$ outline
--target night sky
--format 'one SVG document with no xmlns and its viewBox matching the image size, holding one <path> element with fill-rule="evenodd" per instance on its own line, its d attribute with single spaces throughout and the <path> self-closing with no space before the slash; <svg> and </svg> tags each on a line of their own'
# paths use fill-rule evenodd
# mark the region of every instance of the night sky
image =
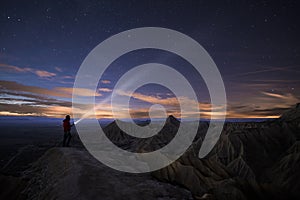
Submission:
<svg viewBox="0 0 300 200">
<path fill-rule="evenodd" d="M 102 41 L 115 34 L 129 29 L 141 27 L 162 27 L 179 31 L 191 37 L 200 43 L 212 57 L 221 72 L 227 92 L 228 108 L 227 117 L 236 118 L 277 117 L 284 110 L 300 101 L 300 51 L 299 2 L 294 1 L 163 1 L 20 1 L 0 1 L 0 115 L 61 117 L 66 114 L 71 114 L 71 101 L 72 89 L 76 74 L 82 62 L 89 52 Z M 210 108 L 210 100 L 204 83 L 200 75 L 196 74 L 192 66 L 184 60 L 169 52 L 151 49 L 131 52 L 122 56 L 113 63 L 107 70 L 99 83 L 99 89 L 96 95 L 98 100 L 108 99 L 117 80 L 127 71 L 137 65 L 152 62 L 157 62 L 171 66 L 186 76 L 191 83 L 197 94 L 204 117 L 209 117 Z M 167 107 L 170 114 L 177 115 L 178 106 L 174 101 L 174 97 L 171 91 L 161 86 L 155 85 L 148 85 L 137 90 L 131 102 L 132 116 L 137 117 L 148 117 L 147 110 L 151 104 L 160 103 Z M 98 111 L 98 117 L 111 118 L 109 103 Z M 82 96 L 93 95 L 91 91 L 84 90 Z"/>
</svg>

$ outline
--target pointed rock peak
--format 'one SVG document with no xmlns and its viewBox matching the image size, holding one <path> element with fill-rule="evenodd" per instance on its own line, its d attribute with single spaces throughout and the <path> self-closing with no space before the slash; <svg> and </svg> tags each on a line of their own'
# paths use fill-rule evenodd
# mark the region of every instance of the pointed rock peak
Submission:
<svg viewBox="0 0 300 200">
<path fill-rule="evenodd" d="M 280 119 L 288 121 L 297 120 L 295 119 L 300 119 L 300 103 L 297 103 L 297 104 L 290 109 L 289 109 L 281 115 Z"/>
<path fill-rule="evenodd" d="M 105 125 L 105 129 L 119 128 L 118 124 L 122 124 L 125 123 L 125 122 L 119 119 L 116 119 L 110 123 L 106 126 Z"/>
<path fill-rule="evenodd" d="M 166 123 L 169 123 L 177 125 L 181 122 L 180 121 L 172 115 L 169 115 L 167 119 L 166 118 Z"/>
</svg>

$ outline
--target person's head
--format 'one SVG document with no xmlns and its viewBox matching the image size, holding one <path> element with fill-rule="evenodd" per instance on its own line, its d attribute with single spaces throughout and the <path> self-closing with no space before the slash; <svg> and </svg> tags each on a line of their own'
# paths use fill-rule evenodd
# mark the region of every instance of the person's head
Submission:
<svg viewBox="0 0 300 200">
<path fill-rule="evenodd" d="M 70 120 L 70 116 L 68 115 L 66 115 L 65 119 L 68 120 Z"/>
</svg>

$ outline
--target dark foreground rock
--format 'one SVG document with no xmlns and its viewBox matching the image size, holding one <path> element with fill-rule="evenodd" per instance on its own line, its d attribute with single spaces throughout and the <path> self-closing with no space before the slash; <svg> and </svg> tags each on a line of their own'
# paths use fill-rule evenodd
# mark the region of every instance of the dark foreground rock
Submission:
<svg viewBox="0 0 300 200">
<path fill-rule="evenodd" d="M 53 148 L 46 152 L 25 174 L 23 179 L 27 180 L 26 188 L 21 192 L 28 199 L 76 199 L 132 199 L 192 199 L 190 192 L 182 188 L 166 183 L 159 182 L 153 178 L 150 174 L 132 174 L 120 172 L 109 168 L 103 165 L 92 157 L 87 151 L 73 148 Z"/>
<path fill-rule="evenodd" d="M 26 181 L 20 178 L 11 176 L 0 175 L 0 199 L 6 200 L 11 199 L 17 199 L 21 200 L 26 199 L 26 196 L 21 192 L 25 189 L 26 185 Z"/>
</svg>

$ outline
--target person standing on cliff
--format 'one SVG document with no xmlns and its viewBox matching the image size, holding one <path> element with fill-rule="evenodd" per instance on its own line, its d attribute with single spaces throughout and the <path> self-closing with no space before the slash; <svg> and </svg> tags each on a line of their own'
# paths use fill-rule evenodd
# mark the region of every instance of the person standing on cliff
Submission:
<svg viewBox="0 0 300 200">
<path fill-rule="evenodd" d="M 71 125 L 70 120 L 70 116 L 68 115 L 66 115 L 65 119 L 63 121 L 64 136 L 63 141 L 63 147 L 68 147 L 71 139 L 71 135 L 70 130 L 71 132 L 71 128 L 73 125 L 73 124 Z"/>
</svg>

